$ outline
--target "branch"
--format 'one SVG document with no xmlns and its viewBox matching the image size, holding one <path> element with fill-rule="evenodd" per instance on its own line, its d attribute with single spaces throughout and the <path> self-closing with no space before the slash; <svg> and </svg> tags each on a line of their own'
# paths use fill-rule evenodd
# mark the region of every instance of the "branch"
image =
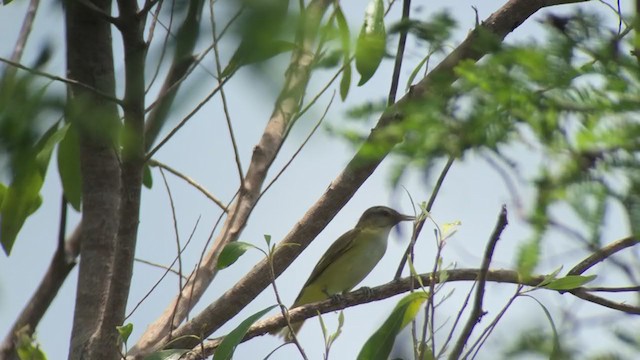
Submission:
<svg viewBox="0 0 640 360">
<path fill-rule="evenodd" d="M 508 223 L 506 206 L 503 205 L 496 225 L 493 233 L 486 247 L 484 256 L 477 282 L 476 294 L 473 308 L 471 309 L 471 313 L 465 326 L 449 356 L 449 359 L 455 360 L 459 358 L 463 350 L 465 345 L 468 341 L 476 324 L 480 322 L 485 313 L 482 308 L 484 295 L 489 267 L 494 251 L 501 234 Z"/>
<path fill-rule="evenodd" d="M 416 281 L 414 275 L 397 280 L 394 280 L 386 284 L 371 288 L 362 288 L 344 295 L 337 300 L 332 298 L 298 307 L 288 310 L 288 320 L 292 323 L 302 321 L 326 313 L 333 312 L 360 305 L 386 299 L 413 290 L 420 289 L 422 285 Z M 539 283 L 545 279 L 545 275 L 534 275 L 524 280 L 517 271 L 509 270 L 489 270 L 485 272 L 481 269 L 455 269 L 423 274 L 419 275 L 423 285 L 427 287 L 441 282 L 444 278 L 446 282 L 475 281 L 484 273 L 486 282 L 536 287 Z M 286 326 L 287 319 L 280 313 L 264 320 L 257 322 L 250 327 L 242 341 L 244 342 L 258 336 L 264 335 L 282 327 Z M 581 292 L 586 289 L 580 288 L 571 293 L 584 300 L 610 308 L 632 314 L 640 315 L 640 308 L 624 304 L 615 303 L 608 300 L 592 296 L 584 296 Z M 224 337 L 220 337 L 198 345 L 185 359 L 199 359 L 205 356 L 211 356 Z M 538 288 L 560 293 L 560 291 L 542 288 Z"/>
<path fill-rule="evenodd" d="M 366 141 L 344 170 L 331 184 L 326 192 L 307 212 L 281 242 L 274 255 L 273 264 L 276 276 L 280 275 L 286 268 L 310 243 L 346 203 L 360 186 L 373 172 L 396 143 L 400 142 L 402 138 L 389 139 L 383 135 L 385 126 L 402 120 L 408 107 L 425 99 L 434 85 L 445 86 L 444 78 L 450 83 L 455 80 L 454 68 L 463 60 L 478 60 L 488 51 L 477 46 L 480 29 L 476 29 L 470 33 L 468 37 L 428 75 L 411 88 L 410 92 L 384 113 Z M 190 321 L 176 330 L 172 337 L 177 339 L 170 344 L 171 347 L 191 347 L 197 343 L 190 335 L 207 336 L 231 319 L 270 284 L 269 267 L 268 261 L 264 260 L 259 263 L 234 286 Z M 511 0 L 491 16 L 481 25 L 482 31 L 494 34 L 497 40 L 501 40 L 529 17 L 543 7 L 557 4 L 579 2 L 575 0 L 556 1 L 542 0 Z M 258 146 L 253 155 L 262 157 L 264 149 Z M 156 345 L 156 350 L 168 342 L 171 337 L 167 337 Z M 378 152 L 376 157 L 371 156 L 370 147 L 373 143 Z M 152 351 L 153 345 L 144 341 L 142 346 Z M 235 206 L 248 206 L 239 201 Z M 269 134 L 265 133 L 269 140 L 273 137 Z M 132 353 L 140 354 L 138 349 Z"/>
<path fill-rule="evenodd" d="M 606 259 L 615 253 L 626 248 L 639 244 L 640 240 L 632 236 L 630 236 L 610 244 L 596 251 L 571 269 L 566 275 L 580 275 L 592 267 Z"/>
<path fill-rule="evenodd" d="M 23 23 L 10 60 L 15 63 L 19 63 L 22 57 L 26 43 L 28 39 L 32 29 L 34 19 L 36 15 L 39 6 L 40 0 L 31 0 L 28 7 Z M 16 72 L 15 67 L 6 69 L 4 74 L 5 78 L 12 78 Z"/>
<path fill-rule="evenodd" d="M 289 321 L 292 323 L 302 321 L 326 313 L 333 312 L 360 305 L 386 299 L 422 287 L 413 275 L 398 280 L 394 280 L 386 284 L 368 289 L 363 288 L 343 295 L 339 300 L 329 299 L 294 308 L 288 311 Z M 446 282 L 469 281 L 477 281 L 481 271 L 477 269 L 455 269 L 419 275 L 425 288 L 434 283 L 439 283 L 441 279 L 446 279 Z M 278 314 L 256 323 L 250 328 L 244 338 L 243 342 L 258 336 L 266 334 L 276 329 L 286 326 L 286 321 L 282 314 Z M 519 284 L 524 283 L 516 271 L 506 270 L 491 270 L 486 273 L 486 280 L 491 282 L 511 284 Z M 204 355 L 198 345 L 187 359 L 199 359 L 203 355 L 210 356 L 223 338 L 218 338 L 204 343 Z M 539 275 L 523 281 L 527 286 L 534 286 L 543 280 L 545 276 Z"/>
<path fill-rule="evenodd" d="M 228 210 L 224 203 L 223 203 L 201 185 L 186 175 L 171 167 L 156 160 L 152 159 L 148 161 L 149 166 L 156 167 L 166 170 L 178 177 L 186 182 L 191 185 L 212 201 L 226 213 L 228 212 Z"/>
</svg>

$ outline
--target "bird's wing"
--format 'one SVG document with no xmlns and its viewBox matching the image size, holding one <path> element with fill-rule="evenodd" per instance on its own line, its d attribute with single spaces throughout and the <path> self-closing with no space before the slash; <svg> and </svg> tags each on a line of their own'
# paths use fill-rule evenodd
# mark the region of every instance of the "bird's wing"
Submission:
<svg viewBox="0 0 640 360">
<path fill-rule="evenodd" d="M 354 241 L 361 230 L 358 227 L 347 232 L 341 236 L 329 247 L 313 270 L 303 289 L 319 277 L 326 269 L 330 264 L 343 254 L 353 247 Z"/>
</svg>

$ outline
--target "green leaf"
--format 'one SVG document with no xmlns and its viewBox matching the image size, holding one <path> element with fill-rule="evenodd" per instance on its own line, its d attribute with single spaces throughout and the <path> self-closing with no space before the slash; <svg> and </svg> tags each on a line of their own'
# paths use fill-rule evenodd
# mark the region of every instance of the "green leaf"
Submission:
<svg viewBox="0 0 640 360">
<path fill-rule="evenodd" d="M 340 85 L 340 95 L 343 102 L 346 98 L 348 94 L 350 88 L 351 82 L 352 72 L 350 63 L 345 63 L 344 66 L 341 80 Z"/>
<path fill-rule="evenodd" d="M 254 314 L 245 320 L 237 327 L 224 337 L 223 341 L 219 345 L 214 354 L 214 359 L 219 360 L 227 360 L 231 359 L 236 347 L 241 341 L 250 327 L 252 325 L 265 314 L 277 306 L 273 305 Z"/>
<path fill-rule="evenodd" d="M 406 88 L 405 91 L 409 91 L 412 84 L 413 84 L 414 80 L 424 65 L 430 58 L 432 54 L 433 53 L 429 53 L 423 58 L 413 70 L 408 79 L 406 84 Z"/>
<path fill-rule="evenodd" d="M 547 284 L 542 287 L 553 290 L 571 290 L 580 287 L 589 282 L 593 281 L 598 275 L 580 276 L 582 275 L 570 275 L 554 280 Z"/>
<path fill-rule="evenodd" d="M 255 248 L 255 246 L 251 244 L 243 242 L 237 241 L 226 244 L 224 248 L 220 254 L 216 268 L 219 269 L 224 269 L 228 267 L 237 261 L 239 257 L 245 253 L 249 248 Z"/>
<path fill-rule="evenodd" d="M 343 71 L 340 86 L 340 95 L 343 102 L 346 98 L 350 89 L 352 73 L 350 59 L 350 31 L 345 17 L 340 6 L 337 6 L 335 13 L 336 15 L 336 20 L 340 34 L 343 56 Z"/>
<path fill-rule="evenodd" d="M 29 164 L 24 164 L 20 173 L 16 175 L 12 183 L 5 193 L 3 199 L 0 209 L 0 241 L 6 254 L 9 255 L 18 233 L 29 215 L 30 215 L 38 208 L 42 201 L 39 194 L 41 188 L 44 180 L 38 169 L 37 162 L 33 161 Z"/>
<path fill-rule="evenodd" d="M 55 123 L 43 136 L 40 140 L 36 146 L 37 151 L 36 158 L 36 162 L 38 163 L 39 169 L 43 177 L 46 172 L 52 152 L 54 147 L 64 138 L 69 126 L 68 124 L 63 126 L 62 128 L 58 129 L 58 123 Z"/>
<path fill-rule="evenodd" d="M 145 187 L 149 189 L 151 189 L 153 185 L 153 180 L 151 171 L 150 166 L 146 164 L 143 169 L 143 175 L 142 182 Z"/>
<path fill-rule="evenodd" d="M 422 292 L 416 292 L 406 296 L 400 300 L 390 315 L 380 328 L 369 338 L 362 348 L 357 358 L 359 360 L 387 360 L 390 354 L 396 337 L 405 326 L 414 319 L 422 304 L 428 299 L 429 295 Z"/>
<path fill-rule="evenodd" d="M 267 234 L 264 234 L 264 238 L 267 245 L 269 248 L 271 241 L 271 235 Z"/>
<path fill-rule="evenodd" d="M 522 295 L 530 298 L 537 302 L 543 310 L 551 326 L 553 334 L 553 347 L 550 359 L 557 359 L 557 354 L 561 351 L 560 346 L 559 335 L 556 327 L 552 317 L 549 311 L 539 300 L 532 296 L 528 295 Z"/>
<path fill-rule="evenodd" d="M 20 360 L 47 360 L 45 353 L 41 350 L 39 345 L 35 338 L 35 335 L 30 335 L 26 326 L 16 333 L 17 342 L 16 347 L 16 351 Z"/>
<path fill-rule="evenodd" d="M 170 349 L 168 350 L 163 350 L 155 352 L 145 357 L 144 360 L 179 360 L 183 354 L 189 351 L 188 349 Z"/>
<path fill-rule="evenodd" d="M 1 183 L 0 184 L 0 209 L 6 194 L 8 190 L 7 186 Z"/>
<path fill-rule="evenodd" d="M 371 0 L 366 10 L 364 22 L 357 40 L 355 58 L 356 64 L 356 68 L 361 76 L 358 86 L 364 85 L 373 75 L 379 66 L 385 54 L 386 46 L 386 32 L 384 22 L 384 4 L 382 0 Z"/>
<path fill-rule="evenodd" d="M 64 193 L 66 199 L 77 212 L 81 210 L 82 187 L 81 189 L 82 177 L 80 167 L 80 156 L 78 132 L 76 126 L 72 126 L 68 128 L 65 137 L 61 141 L 58 148 L 58 154 L 57 158 L 58 164 L 58 169 Z"/>
<path fill-rule="evenodd" d="M 555 270 L 550 274 L 546 275 L 544 279 L 536 286 L 538 287 L 543 287 L 548 284 L 555 280 L 557 275 L 559 274 L 563 267 L 564 266 L 561 266 Z"/>
<path fill-rule="evenodd" d="M 129 323 L 122 326 L 116 326 L 116 328 L 119 334 L 121 339 L 126 343 L 131 334 L 133 329 L 133 323 Z"/>
</svg>

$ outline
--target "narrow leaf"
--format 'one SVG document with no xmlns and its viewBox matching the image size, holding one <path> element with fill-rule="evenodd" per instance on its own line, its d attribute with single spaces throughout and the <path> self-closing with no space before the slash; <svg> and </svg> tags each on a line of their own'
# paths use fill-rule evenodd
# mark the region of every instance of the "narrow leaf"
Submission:
<svg viewBox="0 0 640 360">
<path fill-rule="evenodd" d="M 390 354 L 396 337 L 405 326 L 414 319 L 422 304 L 428 299 L 429 295 L 422 292 L 417 292 L 408 295 L 400 300 L 390 315 L 380 328 L 370 337 L 362 348 L 357 358 L 359 360 L 387 360 Z"/>
<path fill-rule="evenodd" d="M 532 296 L 528 295 L 522 295 L 532 299 L 538 303 L 543 310 L 551 326 L 553 334 L 553 346 L 552 353 L 550 358 L 555 359 L 557 355 L 560 350 L 560 345 L 558 332 L 552 317 L 548 310 L 539 300 Z"/>
<path fill-rule="evenodd" d="M 371 0 L 366 10 L 364 22 L 357 40 L 355 56 L 356 68 L 361 76 L 358 86 L 364 85 L 373 75 L 379 66 L 385 54 L 386 46 L 386 32 L 384 22 L 384 5 L 382 0 Z"/>
<path fill-rule="evenodd" d="M 410 75 L 407 81 L 405 91 L 409 91 L 410 88 L 418 74 L 426 62 L 430 59 L 431 55 L 431 53 L 429 53 L 423 58 L 413 70 Z"/>
<path fill-rule="evenodd" d="M 352 65 L 348 62 L 344 64 L 344 66 L 342 76 L 340 84 L 340 95 L 343 102 L 346 98 L 350 89 L 352 73 L 351 66 Z"/>
<path fill-rule="evenodd" d="M 340 84 L 340 95 L 343 102 L 346 98 L 350 88 L 352 74 L 350 56 L 350 31 L 345 17 L 340 6 L 337 6 L 335 13 L 341 41 L 343 56 L 343 72 Z"/>
<path fill-rule="evenodd" d="M 149 189 L 151 189 L 153 185 L 153 180 L 151 171 L 150 166 L 146 164 L 143 169 L 143 175 L 142 182 L 145 187 Z"/>
<path fill-rule="evenodd" d="M 76 126 L 72 126 L 68 128 L 65 137 L 61 141 L 59 146 L 57 159 L 58 163 L 58 169 L 64 193 L 66 199 L 76 211 L 80 211 L 82 194 L 81 183 L 82 180 L 80 166 L 79 139 Z"/>
<path fill-rule="evenodd" d="M 539 287 L 543 287 L 548 284 L 555 280 L 557 276 L 560 272 L 562 270 L 563 266 L 560 266 L 550 274 L 546 275 L 544 279 L 536 286 Z"/>
<path fill-rule="evenodd" d="M 228 334 L 224 338 L 216 350 L 214 355 L 214 359 L 219 360 L 227 360 L 231 359 L 236 347 L 241 341 L 250 327 L 255 322 L 277 305 L 273 305 L 254 314 L 245 320 L 237 327 Z"/>
<path fill-rule="evenodd" d="M 54 148 L 64 137 L 69 127 L 69 124 L 64 125 L 62 128 L 58 129 L 58 123 L 55 123 L 43 136 L 36 145 L 37 152 L 36 155 L 36 161 L 39 167 L 39 170 L 43 178 L 46 173 L 50 158 Z"/>
<path fill-rule="evenodd" d="M 9 255 L 18 234 L 26 219 L 38 208 L 42 201 L 39 195 L 44 180 L 38 169 L 36 162 L 32 160 L 31 164 L 25 164 L 20 174 L 15 177 L 11 185 L 6 191 L 3 197 L 3 201 L 0 208 L 0 241 L 6 254 Z"/>
<path fill-rule="evenodd" d="M 582 275 L 570 275 L 552 281 L 542 287 L 553 290 L 571 290 L 580 287 L 589 282 L 593 281 L 598 275 L 580 276 Z"/>
</svg>

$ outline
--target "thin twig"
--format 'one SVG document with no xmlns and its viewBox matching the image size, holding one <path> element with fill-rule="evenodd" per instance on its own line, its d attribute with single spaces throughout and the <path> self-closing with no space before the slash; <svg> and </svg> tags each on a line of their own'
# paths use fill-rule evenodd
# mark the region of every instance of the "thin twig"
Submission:
<svg viewBox="0 0 640 360">
<path fill-rule="evenodd" d="M 430 212 L 438 194 L 441 187 L 448 172 L 454 161 L 454 157 L 450 157 L 442 170 L 433 190 L 428 202 L 426 206 L 426 211 Z M 407 258 L 409 256 L 413 253 L 413 249 L 415 245 L 415 242 L 412 238 L 412 240 L 405 251 L 399 265 L 394 278 L 399 279 L 402 275 L 402 273 L 406 264 Z M 417 228 L 417 232 L 420 232 L 424 224 L 424 220 L 418 223 Z"/>
<path fill-rule="evenodd" d="M 147 161 L 169 140 L 203 107 L 221 88 L 228 78 L 226 78 L 216 86 L 191 112 L 180 121 L 178 125 L 173 128 L 162 140 L 159 144 L 154 147 L 145 157 L 145 161 Z M 176 82 L 172 87 L 176 85 L 176 84 L 180 82 Z"/>
<path fill-rule="evenodd" d="M 232 124 L 232 122 L 227 100 L 222 84 L 221 75 L 223 71 L 220 64 L 220 59 L 218 47 L 218 40 L 216 33 L 216 26 L 214 8 L 214 3 L 210 2 L 210 13 L 213 42 L 213 48 L 215 60 L 218 83 L 220 87 L 220 95 L 228 131 L 234 153 L 234 156 L 240 182 L 243 183 L 244 174 L 242 166 L 237 143 Z"/>
<path fill-rule="evenodd" d="M 180 238 L 174 200 L 167 180 L 163 170 L 160 167 L 160 171 L 169 199 L 172 216 L 175 237 L 177 249 L 178 271 L 180 275 L 178 283 L 179 283 L 178 292 L 182 289 L 183 285 L 182 280 L 183 275 L 183 270 L 181 252 Z"/>
<path fill-rule="evenodd" d="M 276 299 L 282 315 L 285 319 L 287 324 L 286 325 L 291 335 L 291 340 L 295 345 L 300 353 L 303 359 L 308 360 L 305 352 L 298 340 L 297 335 L 293 328 L 288 316 L 288 309 L 284 304 L 277 289 L 275 273 L 273 269 L 273 264 L 271 256 L 273 252 L 273 249 L 268 249 L 269 253 L 266 254 L 268 259 L 271 265 L 270 267 L 270 271 L 272 279 L 272 285 Z"/>
<path fill-rule="evenodd" d="M 169 166 L 154 159 L 150 159 L 148 163 L 149 166 L 156 167 L 166 170 L 185 181 L 186 182 L 191 185 L 212 201 L 226 213 L 228 210 L 227 206 L 218 199 L 201 185 L 194 180 L 188 176 Z"/>
<path fill-rule="evenodd" d="M 393 72 L 391 85 L 388 97 L 387 105 L 389 106 L 395 103 L 399 81 L 400 74 L 402 66 L 402 62 L 404 57 L 404 53 L 408 31 L 405 26 L 401 32 L 397 48 Z M 410 13 L 411 0 L 403 0 L 402 15 L 401 21 L 405 21 L 409 19 Z"/>
<path fill-rule="evenodd" d="M 462 305 L 458 311 L 457 310 L 457 315 L 455 320 L 451 327 L 447 337 L 440 349 L 435 359 L 441 359 L 442 355 L 447 349 L 449 344 L 453 338 L 453 335 L 457 326 L 461 319 L 465 309 L 468 305 L 472 294 L 477 282 L 474 282 L 468 292 Z"/>
<path fill-rule="evenodd" d="M 313 128 L 302 143 L 287 162 L 280 170 L 259 195 L 258 200 L 263 196 L 278 179 L 290 165 L 311 138 L 322 123 L 326 116 L 328 111 L 331 106 L 335 96 L 335 91 L 331 98 L 322 115 Z"/>
<path fill-rule="evenodd" d="M 462 358 L 463 359 L 469 358 L 470 354 L 473 353 L 472 359 L 476 357 L 479 351 L 487 340 L 499 321 L 517 298 L 520 296 L 523 286 L 519 285 L 516 290 L 515 294 L 509 299 L 507 303 L 495 317 L 492 322 L 488 325 L 480 335 L 474 344 L 470 346 L 468 350 Z"/>
<path fill-rule="evenodd" d="M 594 292 L 609 292 L 613 293 L 624 292 L 640 292 L 640 286 L 628 286 L 626 287 L 585 287 L 586 292 L 587 291 Z"/>
<path fill-rule="evenodd" d="M 26 66 L 8 59 L 0 57 L 0 62 L 3 62 L 9 65 L 26 71 L 35 75 L 41 76 L 47 78 L 51 80 L 58 81 L 66 84 L 78 86 L 110 101 L 120 106 L 123 106 L 123 102 L 122 100 L 107 94 L 88 85 L 72 79 L 64 78 L 54 75 L 35 69 Z"/>
<path fill-rule="evenodd" d="M 464 347 L 467 343 L 476 324 L 478 324 L 485 313 L 482 308 L 485 289 L 489 267 L 497 242 L 508 223 L 507 216 L 507 210 L 505 205 L 503 205 L 496 225 L 493 233 L 486 247 L 484 256 L 479 275 L 477 280 L 478 284 L 476 290 L 474 305 L 469 316 L 468 320 L 450 354 L 448 359 L 455 360 L 459 359 Z"/>
<path fill-rule="evenodd" d="M 146 89 L 145 94 L 147 94 L 156 80 L 159 74 L 162 63 L 166 54 L 167 46 L 170 35 L 170 31 L 167 31 L 166 31 L 161 48 L 161 52 L 154 72 L 148 84 Z M 146 42 L 149 47 L 154 37 L 156 25 L 159 21 L 159 17 L 160 11 L 162 7 L 163 2 L 160 2 L 159 6 L 156 8 L 156 12 L 152 17 L 151 25 L 150 23 L 148 37 Z M 173 18 L 175 5 L 175 0 L 172 0 L 172 8 L 170 12 L 169 23 L 168 28 L 170 30 L 173 22 Z"/>
<path fill-rule="evenodd" d="M 172 273 L 185 279 L 188 278 L 177 271 L 169 267 L 163 265 L 139 258 L 138 258 L 133 259 L 137 262 L 145 264 L 154 267 L 171 272 Z"/>
<path fill-rule="evenodd" d="M 137 309 L 146 300 L 162 281 L 166 276 L 167 274 L 171 272 L 175 273 L 175 270 L 172 269 L 175 264 L 178 260 L 178 256 L 177 255 L 169 266 L 165 268 L 165 272 L 163 274 L 160 278 L 133 308 L 130 312 L 126 315 L 125 320 L 129 318 Z M 180 251 L 178 255 L 181 255 L 187 247 L 191 241 L 199 223 L 200 218 L 199 216 L 191 233 L 184 246 Z M 151 265 L 153 264 L 141 260 L 137 260 Z M 177 274 L 181 276 L 181 274 Z"/>
<path fill-rule="evenodd" d="M 40 0 L 31 0 L 27 9 L 18 38 L 14 47 L 10 60 L 16 63 L 20 63 L 25 47 L 33 26 L 33 22 L 39 7 Z M 10 68 L 5 68 L 5 77 L 10 78 L 15 74 L 15 67 Z"/>
</svg>

